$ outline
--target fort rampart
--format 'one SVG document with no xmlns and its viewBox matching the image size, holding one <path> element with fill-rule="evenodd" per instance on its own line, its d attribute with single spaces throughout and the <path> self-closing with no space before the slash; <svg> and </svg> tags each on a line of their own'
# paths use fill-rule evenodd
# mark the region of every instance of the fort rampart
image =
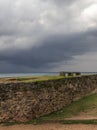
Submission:
<svg viewBox="0 0 97 130">
<path fill-rule="evenodd" d="M 39 118 L 41 116 L 46 115 L 59 110 L 61 109 L 68 104 L 69 104 L 73 101 L 83 97 L 84 96 L 89 95 L 94 92 L 96 92 L 97 86 L 97 75 L 92 75 L 88 76 L 82 76 L 78 77 L 66 78 L 54 80 L 45 81 L 24 83 L 9 83 L 3 84 L 5 83 L 0 84 L 0 123 L 7 122 L 11 122 L 9 121 L 16 122 L 26 122 L 31 120 L 35 118 Z"/>
</svg>

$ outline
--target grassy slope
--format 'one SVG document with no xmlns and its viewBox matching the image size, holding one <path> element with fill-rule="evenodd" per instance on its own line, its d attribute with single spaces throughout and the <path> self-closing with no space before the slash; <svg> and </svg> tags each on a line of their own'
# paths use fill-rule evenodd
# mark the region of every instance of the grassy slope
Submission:
<svg viewBox="0 0 97 130">
<path fill-rule="evenodd" d="M 18 77 L 8 78 L 0 78 L 0 84 L 2 82 L 3 83 L 16 82 L 23 82 L 27 83 L 32 82 L 38 82 L 50 80 L 56 80 L 66 78 L 75 78 L 80 76 L 74 76 L 76 77 L 70 76 L 67 77 L 63 76 L 57 76 L 59 75 L 54 76 L 50 76 L 44 75 L 46 76 L 32 76 L 24 77 L 26 76 L 22 77 Z"/>
<path fill-rule="evenodd" d="M 13 82 L 36 82 L 37 80 L 37 82 L 49 80 L 55 80 L 64 78 L 64 76 L 31 76 L 27 77 L 22 77 L 8 78 L 0 78 L 0 82 L 4 83 Z"/>
<path fill-rule="evenodd" d="M 86 75 L 76 76 L 65 76 L 67 77 L 63 76 L 57 76 L 59 75 L 51 76 L 45 75 L 43 76 L 32 76 L 24 77 L 26 76 L 22 77 L 18 77 L 4 78 L 0 78 L 0 83 L 4 83 L 13 82 L 28 82 L 26 83 L 33 82 L 38 82 L 50 80 L 55 80 L 65 78 L 74 78 L 83 76 L 87 76 Z M 88 76 L 89 76 L 89 75 L 88 74 Z"/>
<path fill-rule="evenodd" d="M 24 78 L 26 77 L 22 78 L 21 77 L 16 79 L 18 80 L 16 81 L 27 82 L 31 82 L 42 81 L 51 80 L 55 80 L 64 78 L 64 76 L 37 76 L 35 77 L 34 77 L 30 78 L 32 77 L 28 78 L 30 77 Z"/>
</svg>

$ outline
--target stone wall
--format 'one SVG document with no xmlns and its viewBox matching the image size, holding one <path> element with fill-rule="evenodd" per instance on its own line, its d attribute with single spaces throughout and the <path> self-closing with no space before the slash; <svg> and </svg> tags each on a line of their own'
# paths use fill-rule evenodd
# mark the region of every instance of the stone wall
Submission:
<svg viewBox="0 0 97 130">
<path fill-rule="evenodd" d="M 67 78 L 56 80 L 52 80 L 39 82 L 27 83 L 14 83 L 0 84 L 0 123 L 7 122 L 16 121 L 20 122 L 24 122 L 29 121 L 35 118 L 37 118 L 44 115 L 49 114 L 55 111 L 57 111 L 61 109 L 66 105 L 72 102 L 73 101 L 78 99 L 84 96 L 91 94 L 91 93 L 96 91 L 97 87 L 97 75 L 93 75 L 95 76 L 84 76 L 71 78 Z"/>
</svg>

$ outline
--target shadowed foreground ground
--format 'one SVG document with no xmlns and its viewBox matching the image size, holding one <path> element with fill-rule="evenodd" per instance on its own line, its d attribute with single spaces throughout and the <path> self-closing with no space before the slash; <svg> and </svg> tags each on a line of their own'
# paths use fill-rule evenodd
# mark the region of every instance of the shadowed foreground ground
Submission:
<svg viewBox="0 0 97 130">
<path fill-rule="evenodd" d="M 97 130 L 97 125 L 80 125 L 82 124 L 76 125 L 64 125 L 56 123 L 57 124 L 49 124 L 35 125 L 21 125 L 7 126 L 0 126 L 0 130 Z"/>
</svg>

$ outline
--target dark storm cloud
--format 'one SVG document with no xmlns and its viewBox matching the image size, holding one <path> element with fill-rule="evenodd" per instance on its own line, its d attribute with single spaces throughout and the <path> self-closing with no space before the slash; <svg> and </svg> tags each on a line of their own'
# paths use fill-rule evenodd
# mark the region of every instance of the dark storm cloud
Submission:
<svg viewBox="0 0 97 130">
<path fill-rule="evenodd" d="M 97 31 L 96 8 L 97 4 L 96 4 L 95 0 L 85 0 L 83 1 L 79 0 L 72 1 L 74 0 L 27 0 L 29 1 L 21 0 L 0 0 L 0 72 L 29 72 L 33 71 L 37 72 L 42 71 L 47 71 L 53 68 L 58 67 L 62 62 L 73 61 L 75 56 L 82 55 L 90 51 L 97 51 Z"/>
<path fill-rule="evenodd" d="M 32 48 L 28 50 L 15 52 L 15 54 L 9 50 L 10 51 L 9 54 L 6 52 L 2 52 L 0 55 L 0 61 L 5 61 L 9 64 L 13 64 L 15 66 L 20 66 L 20 69 L 23 66 L 30 68 L 35 71 L 39 71 L 41 69 L 47 69 L 51 67 L 55 67 L 56 65 L 56 63 L 60 63 L 63 61 L 68 61 L 73 59 L 73 56 L 80 55 L 85 53 L 89 51 L 94 51 L 92 50 L 97 49 L 96 39 L 95 39 L 95 35 L 97 35 L 96 30 L 92 30 L 85 33 L 82 33 L 70 35 L 56 35 L 50 36 L 41 41 L 39 41 L 43 43 L 41 45 L 36 47 L 32 47 Z M 93 39 L 89 39 L 90 35 L 94 37 Z M 92 44 L 91 41 L 91 40 L 94 40 Z M 94 47 L 91 46 L 93 45 Z M 54 64 L 55 66 L 52 65 Z M 22 69 L 21 70 L 22 72 Z"/>
</svg>

